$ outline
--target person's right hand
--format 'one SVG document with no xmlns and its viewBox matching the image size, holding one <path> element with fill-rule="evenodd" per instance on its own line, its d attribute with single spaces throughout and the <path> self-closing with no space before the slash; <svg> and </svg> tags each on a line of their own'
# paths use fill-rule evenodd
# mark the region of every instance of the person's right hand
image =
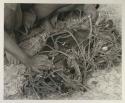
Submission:
<svg viewBox="0 0 125 103">
<path fill-rule="evenodd" d="M 53 66 L 51 61 L 49 60 L 48 60 L 47 56 L 43 55 L 39 55 L 29 58 L 28 59 L 25 64 L 26 64 L 27 68 L 28 67 L 33 71 L 37 72 L 41 72 L 43 70 L 47 70 L 52 68 Z"/>
</svg>

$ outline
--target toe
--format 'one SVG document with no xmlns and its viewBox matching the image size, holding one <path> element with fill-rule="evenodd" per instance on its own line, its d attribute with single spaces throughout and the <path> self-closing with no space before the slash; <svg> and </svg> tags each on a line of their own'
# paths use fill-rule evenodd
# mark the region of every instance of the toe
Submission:
<svg viewBox="0 0 125 103">
<path fill-rule="evenodd" d="M 17 59 L 17 65 L 21 64 L 20 63 L 19 59 L 18 61 Z"/>
<path fill-rule="evenodd" d="M 14 58 L 13 57 L 13 61 L 15 65 L 17 64 L 17 60 Z"/>
<path fill-rule="evenodd" d="M 9 61 L 10 62 L 8 63 L 13 64 L 13 60 L 10 56 Z"/>
<path fill-rule="evenodd" d="M 15 64 L 15 60 L 12 58 L 14 57 L 11 58 L 12 64 Z"/>
</svg>

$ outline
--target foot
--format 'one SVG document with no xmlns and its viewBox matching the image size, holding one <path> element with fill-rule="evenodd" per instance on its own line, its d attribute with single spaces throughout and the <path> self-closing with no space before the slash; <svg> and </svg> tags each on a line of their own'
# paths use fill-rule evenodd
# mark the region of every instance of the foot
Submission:
<svg viewBox="0 0 125 103">
<path fill-rule="evenodd" d="M 6 52 L 6 57 L 10 65 L 11 64 L 16 64 L 16 65 L 20 64 L 20 61 L 10 54 L 11 53 Z"/>
</svg>

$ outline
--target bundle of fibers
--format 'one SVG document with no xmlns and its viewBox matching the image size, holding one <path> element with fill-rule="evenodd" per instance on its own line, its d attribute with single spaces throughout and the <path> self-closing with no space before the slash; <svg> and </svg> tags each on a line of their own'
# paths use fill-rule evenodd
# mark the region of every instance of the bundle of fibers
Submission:
<svg viewBox="0 0 125 103">
<path fill-rule="evenodd" d="M 49 60 L 53 63 L 54 67 L 49 67 L 52 69 L 43 71 L 40 73 L 31 73 L 30 75 L 26 76 L 27 78 L 24 84 L 23 91 L 25 95 L 32 95 L 33 93 L 36 95 L 37 99 L 41 99 L 45 96 L 55 93 L 59 94 L 66 93 L 71 94 L 72 92 L 82 90 L 82 91 L 86 91 L 90 90 L 86 83 L 88 79 L 88 76 L 94 71 L 98 69 L 105 69 L 105 68 L 109 69 L 114 66 L 118 65 L 121 61 L 121 33 L 117 25 L 116 21 L 118 21 L 117 17 L 115 22 L 113 17 L 117 15 L 113 12 L 109 11 L 102 12 L 100 8 L 99 16 L 95 22 L 92 22 L 92 18 L 88 15 L 80 14 L 77 12 L 73 12 L 66 16 L 68 17 L 58 21 L 55 26 L 54 32 L 48 35 L 48 31 L 43 32 L 47 37 L 45 45 L 43 50 L 38 52 L 39 55 L 43 54 L 48 56 Z"/>
</svg>

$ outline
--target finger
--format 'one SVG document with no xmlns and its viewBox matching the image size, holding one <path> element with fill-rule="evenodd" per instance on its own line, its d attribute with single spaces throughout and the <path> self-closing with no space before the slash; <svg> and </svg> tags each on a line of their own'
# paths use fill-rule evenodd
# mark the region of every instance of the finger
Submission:
<svg viewBox="0 0 125 103">
<path fill-rule="evenodd" d="M 12 63 L 10 61 L 12 60 L 7 56 L 7 58 L 9 65 Z"/>
<path fill-rule="evenodd" d="M 42 72 L 40 70 L 36 69 L 32 69 L 32 71 L 39 73 Z"/>
<path fill-rule="evenodd" d="M 13 57 L 11 58 L 12 64 L 15 64 L 15 59 Z"/>
<path fill-rule="evenodd" d="M 9 65 L 11 64 L 11 61 L 10 63 L 11 59 L 8 53 L 6 53 L 6 55 Z"/>
<path fill-rule="evenodd" d="M 39 66 L 39 70 L 49 70 L 52 69 L 48 66 Z"/>
<path fill-rule="evenodd" d="M 26 65 L 25 65 L 27 68 L 28 72 L 32 72 L 30 71 L 32 70 L 30 66 Z"/>
<path fill-rule="evenodd" d="M 9 66 L 11 64 L 11 60 L 12 59 L 8 58 Z"/>
<path fill-rule="evenodd" d="M 35 69 L 36 72 L 40 73 L 42 71 L 39 69 Z"/>
<path fill-rule="evenodd" d="M 13 60 L 11 56 L 10 59 L 10 64 L 13 64 Z"/>
<path fill-rule="evenodd" d="M 16 66 L 17 65 L 19 64 L 19 60 L 17 59 L 15 59 Z"/>
<path fill-rule="evenodd" d="M 13 59 L 13 62 L 16 66 L 17 62 L 17 61 L 14 57 Z"/>
<path fill-rule="evenodd" d="M 39 66 L 39 70 L 46 70 L 47 66 L 41 65 Z"/>
</svg>

